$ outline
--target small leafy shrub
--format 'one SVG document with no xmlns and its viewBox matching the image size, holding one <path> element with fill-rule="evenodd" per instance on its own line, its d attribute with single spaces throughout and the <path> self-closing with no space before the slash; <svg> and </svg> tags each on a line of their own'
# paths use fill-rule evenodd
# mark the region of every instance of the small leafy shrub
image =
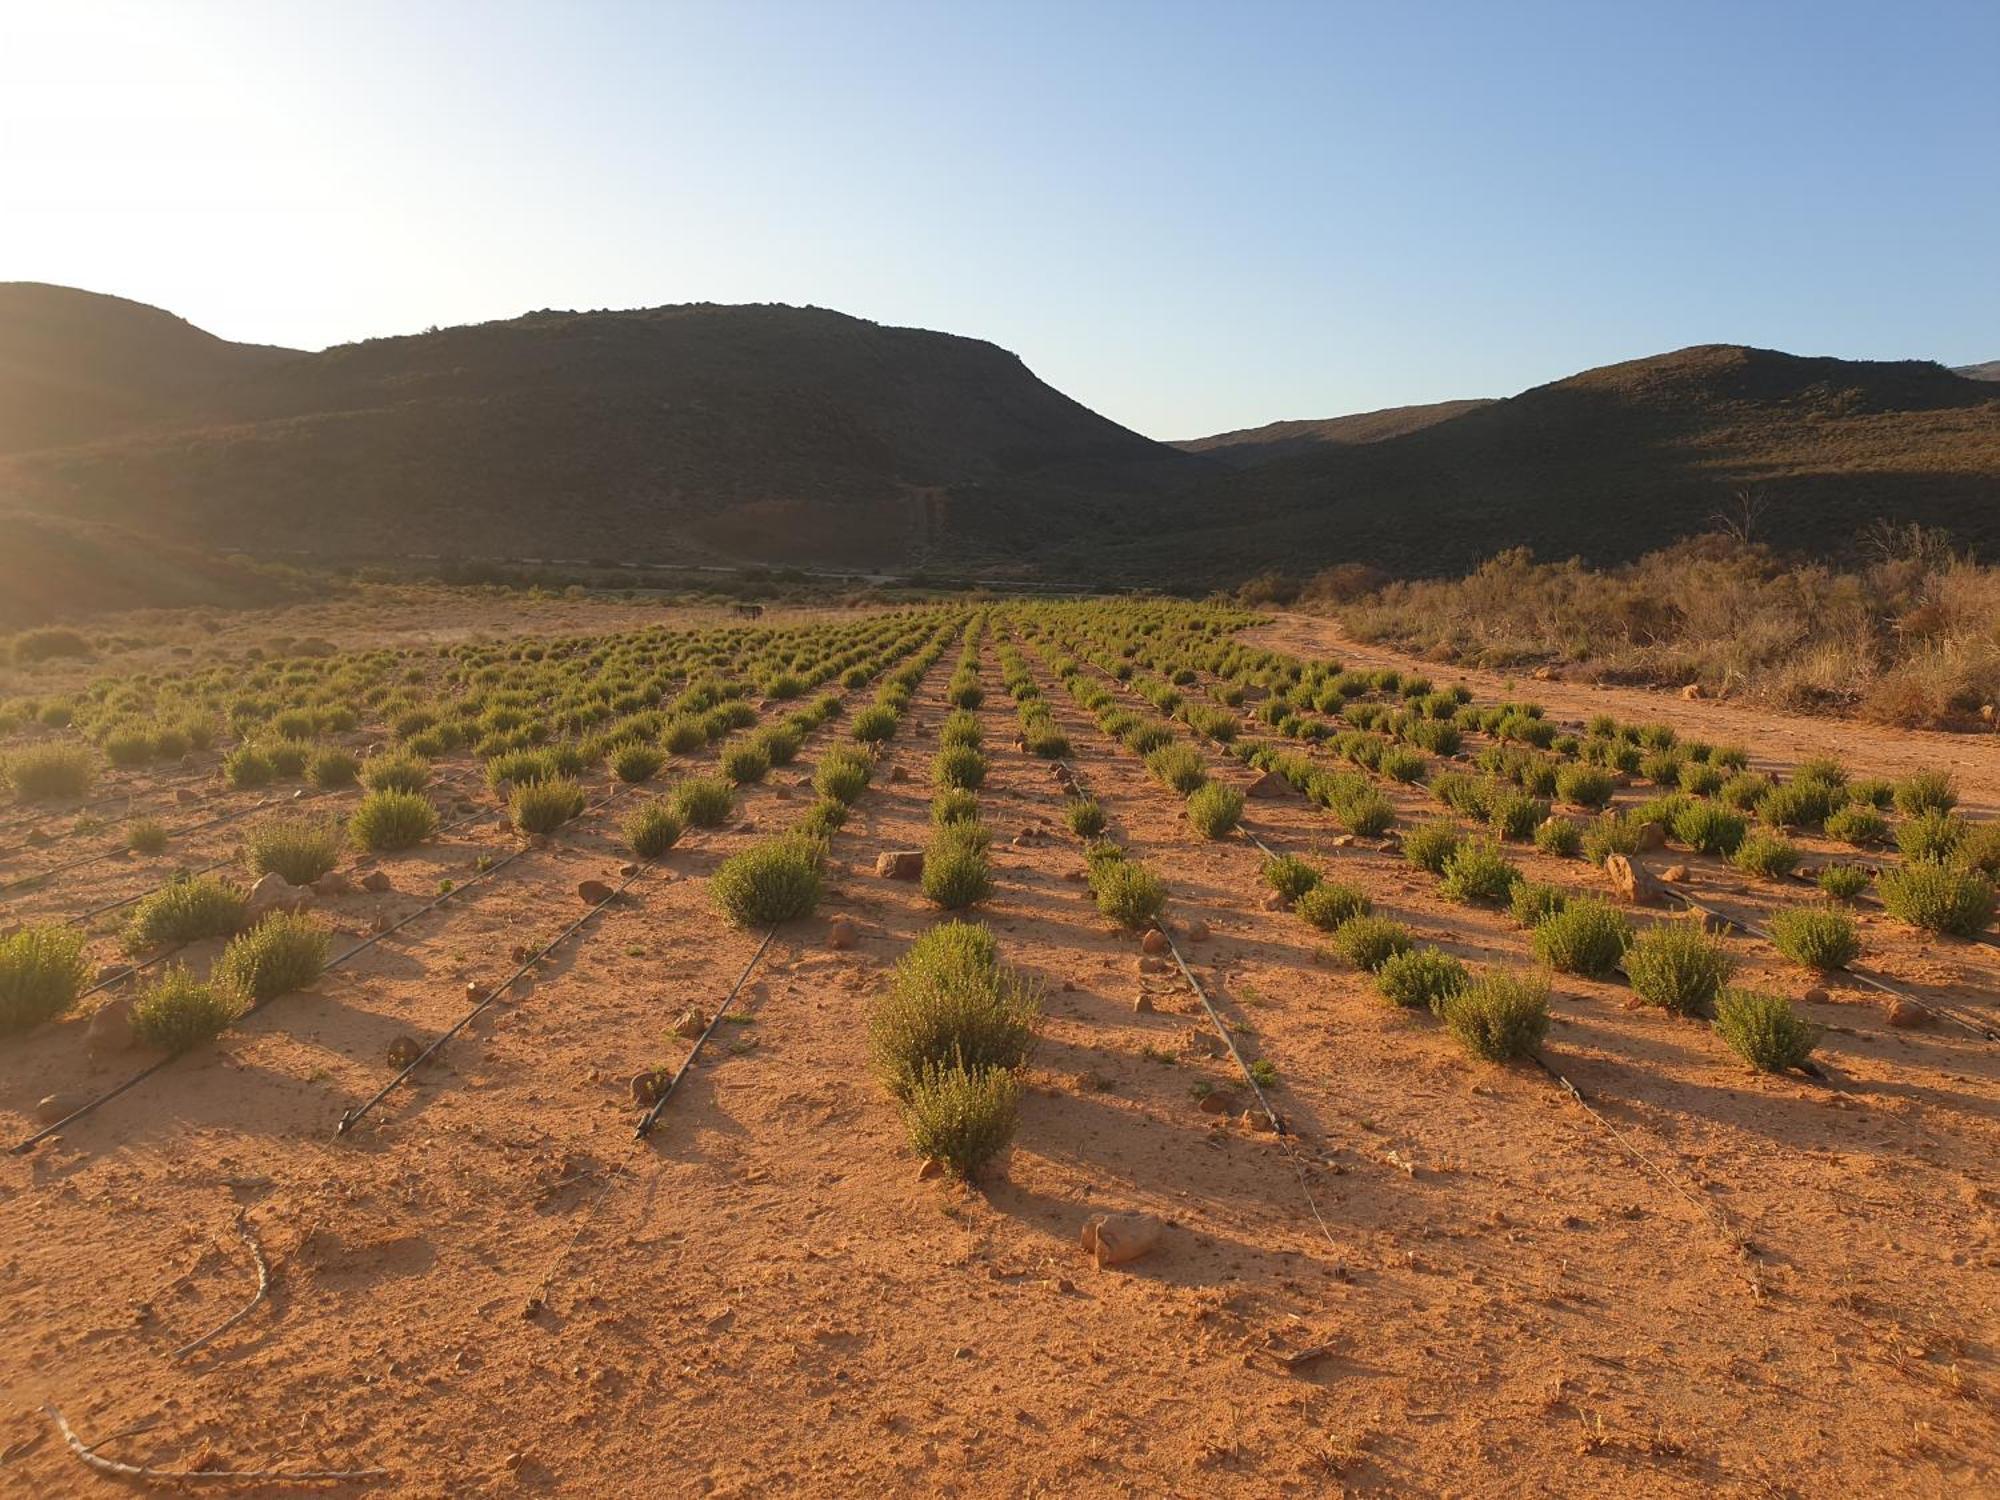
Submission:
<svg viewBox="0 0 2000 1500">
<path fill-rule="evenodd" d="M 945 747 L 968 746 L 977 749 L 982 744 L 983 734 L 978 716 L 967 712 L 955 711 L 946 718 L 940 732 L 940 742 Z"/>
<path fill-rule="evenodd" d="M 725 746 L 719 754 L 718 763 L 721 773 L 732 783 L 739 786 L 759 782 L 768 774 L 771 764 L 769 756 L 764 747 L 753 739 L 742 739 Z"/>
<path fill-rule="evenodd" d="M 940 827 L 960 823 L 978 821 L 979 807 L 977 796 L 966 790 L 951 788 L 940 792 L 933 798 L 930 809 L 932 825 Z"/>
<path fill-rule="evenodd" d="M 1237 788 L 1220 783 L 1209 783 L 1199 787 L 1187 798 L 1186 809 L 1189 823 L 1198 834 L 1210 840 L 1223 839 L 1238 826 L 1244 806 L 1244 793 Z"/>
<path fill-rule="evenodd" d="M 1894 804 L 1895 783 L 1885 779 L 1867 778 L 1849 781 L 1845 789 L 1847 801 L 1852 804 L 1870 806 L 1880 811 L 1888 811 Z"/>
<path fill-rule="evenodd" d="M 1622 913 L 1605 902 L 1579 899 L 1537 926 L 1532 940 L 1537 958 L 1557 971 L 1600 979 L 1616 969 L 1632 939 L 1630 924 Z"/>
<path fill-rule="evenodd" d="M 1830 815 L 1824 822 L 1824 832 L 1830 838 L 1857 848 L 1882 842 L 1888 835 L 1888 825 L 1881 813 L 1868 804 L 1851 803 Z"/>
<path fill-rule="evenodd" d="M 169 836 L 165 825 L 155 818 L 143 817 L 134 820 L 128 825 L 126 833 L 126 848 L 134 853 L 149 856 L 161 854 L 168 846 Z"/>
<path fill-rule="evenodd" d="M 1451 900 L 1463 902 L 1498 902 L 1507 899 L 1515 882 L 1521 878 L 1518 869 L 1497 846 L 1487 841 L 1474 839 L 1462 844 L 1446 863 L 1440 886 L 1441 893 Z"/>
<path fill-rule="evenodd" d="M 868 1021 L 869 1050 L 875 1072 L 891 1093 L 901 1099 L 928 1071 L 947 1066 L 1013 1071 L 1024 1065 L 1032 1051 L 1040 1012 L 1040 996 L 1035 987 L 998 962 L 995 941 L 985 926 L 952 919 L 935 926 L 913 942 L 890 975 L 887 991 L 871 1010 Z"/>
<path fill-rule="evenodd" d="M 911 1145 L 920 1157 L 940 1161 L 955 1178 L 970 1182 L 1004 1149 L 1014 1132 L 1022 1084 L 1018 1074 L 1001 1068 L 971 1069 L 955 1064 L 949 1067 L 929 1069 L 912 1084 L 900 1102 L 900 1110 Z"/>
<path fill-rule="evenodd" d="M 621 833 L 630 851 L 641 860 L 657 860 L 677 843 L 684 829 L 683 822 L 663 800 L 651 800 L 633 810 L 622 822 Z"/>
<path fill-rule="evenodd" d="M 1834 788 L 1825 783 L 1797 776 L 1793 780 L 1770 787 L 1756 803 L 1757 817 L 1766 825 L 1775 828 L 1809 828 L 1821 824 L 1843 800 Z"/>
<path fill-rule="evenodd" d="M 1166 892 L 1163 882 L 1144 865 L 1122 857 L 1098 861 L 1091 870 L 1091 888 L 1101 915 L 1129 929 L 1138 930 L 1154 924 L 1164 906 Z"/>
<path fill-rule="evenodd" d="M 823 846 L 809 838 L 793 835 L 762 842 L 727 859 L 715 872 L 710 881 L 711 898 L 737 925 L 749 927 L 774 925 L 808 915 L 818 904 L 822 883 Z"/>
<path fill-rule="evenodd" d="M 894 736 L 899 724 L 899 717 L 893 709 L 877 704 L 862 710 L 856 714 L 850 728 L 853 738 L 864 743 L 878 743 L 885 742 Z"/>
<path fill-rule="evenodd" d="M 1933 863 L 1914 862 L 1897 869 L 1885 870 L 1878 879 L 1878 892 L 1887 910 L 1900 920 L 1925 930 L 1970 938 L 1982 933 L 1993 916 L 1996 898 L 1994 885 L 1981 873 Z"/>
<path fill-rule="evenodd" d="M 1805 1066 L 1821 1035 L 1821 1028 L 1799 1016 L 1785 998 L 1731 986 L 1721 991 L 1715 999 L 1715 1028 L 1725 1043 L 1755 1069 L 1774 1073 Z"/>
<path fill-rule="evenodd" d="M 251 871 L 258 876 L 275 873 L 292 886 L 308 886 L 333 869 L 339 859 L 343 843 L 341 829 L 332 821 L 308 817 L 280 816 L 255 825 L 245 837 L 244 856 Z"/>
<path fill-rule="evenodd" d="M 395 852 L 413 847 L 432 835 L 437 826 L 437 814 L 428 799 L 419 794 L 393 790 L 370 792 L 357 806 L 348 823 L 349 837 L 359 847 L 375 852 Z"/>
<path fill-rule="evenodd" d="M 1073 798 L 1066 803 L 1064 813 L 1066 826 L 1078 836 L 1088 838 L 1094 837 L 1102 833 L 1106 825 L 1106 816 L 1101 805 L 1093 798 Z"/>
<path fill-rule="evenodd" d="M 1360 914 L 1351 918 L 1337 927 L 1332 934 L 1332 946 L 1341 956 L 1357 968 L 1373 973 L 1392 957 L 1410 950 L 1414 944 L 1404 925 L 1389 919 Z M 1329 889 L 1324 885 L 1317 890 Z"/>
<path fill-rule="evenodd" d="M 1502 1063 L 1528 1057 L 1542 1044 L 1549 1026 L 1549 985 L 1539 976 L 1510 973 L 1489 973 L 1473 981 L 1444 1003 L 1441 1016 L 1446 1026 L 1471 1055 L 1489 1062 Z"/>
<path fill-rule="evenodd" d="M 1401 747 L 1392 747 L 1381 754 L 1376 768 L 1381 774 L 1399 782 L 1412 783 L 1423 779 L 1429 765 L 1428 758 L 1417 750 Z"/>
<path fill-rule="evenodd" d="M 184 965 L 171 965 L 142 990 L 134 1002 L 130 1016 L 133 1035 L 141 1045 L 177 1056 L 222 1034 L 241 1016 L 247 1001 L 242 993 L 226 985 L 200 982 Z"/>
<path fill-rule="evenodd" d="M 1674 837 L 1699 853 L 1723 856 L 1733 855 L 1741 845 L 1748 831 L 1747 821 L 1741 813 L 1712 801 L 1696 801 L 1676 810 L 1671 828 Z"/>
<path fill-rule="evenodd" d="M 1735 961 L 1723 945 L 1694 922 L 1682 920 L 1658 923 L 1636 937 L 1626 950 L 1624 964 L 1634 990 L 1644 1001 L 1678 1014 L 1695 1015 L 1705 1012 L 1735 969 Z"/>
<path fill-rule="evenodd" d="M 1538 850 L 1556 857 L 1573 858 L 1580 852 L 1583 841 L 1583 830 L 1574 822 L 1566 818 L 1551 817 L 1536 828 L 1533 843 Z"/>
<path fill-rule="evenodd" d="M 1717 790 L 1715 797 L 1726 805 L 1740 812 L 1749 812 L 1755 809 L 1762 798 L 1772 787 L 1770 778 L 1760 773 L 1740 772 L 1728 778 Z"/>
<path fill-rule="evenodd" d="M 1958 797 L 1955 780 L 1949 772 L 1934 769 L 1918 772 L 1895 784 L 1892 792 L 1895 809 L 1912 817 L 1933 813 L 1940 814 L 1948 813 L 1957 805 Z"/>
<path fill-rule="evenodd" d="M 276 769 L 268 757 L 255 746 L 242 745 L 231 751 L 223 760 L 222 769 L 226 784 L 236 790 L 252 789 L 268 785 L 277 775 Z"/>
<path fill-rule="evenodd" d="M 306 771 L 308 782 L 322 790 L 333 790 L 353 785 L 358 778 L 361 762 L 355 755 L 343 749 L 327 748 L 317 752 L 308 764 Z"/>
<path fill-rule="evenodd" d="M 1833 907 L 1790 907 L 1772 914 L 1769 925 L 1774 944 L 1784 956 L 1807 968 L 1828 971 L 1843 968 L 1860 954 L 1861 944 L 1857 924 L 1850 914 Z"/>
<path fill-rule="evenodd" d="M 66 1013 L 75 1005 L 90 972 L 83 951 L 86 936 L 81 929 L 51 925 L 31 927 L 0 939 L 0 1035 L 19 1033 Z"/>
<path fill-rule="evenodd" d="M 302 777 L 317 748 L 310 741 L 281 739 L 266 744 L 262 750 L 275 775 L 285 778 Z"/>
<path fill-rule="evenodd" d="M 1376 986 L 1383 999 L 1403 1008 L 1426 1008 L 1437 1014 L 1470 983 L 1468 972 L 1459 960 L 1435 947 L 1427 946 L 1392 955 L 1375 970 Z"/>
<path fill-rule="evenodd" d="M 1447 864 L 1463 842 L 1463 835 L 1454 824 L 1439 820 L 1420 823 L 1403 837 L 1402 854 L 1408 863 L 1435 876 L 1441 876 Z"/>
<path fill-rule="evenodd" d="M 1188 745 L 1168 744 L 1159 747 L 1146 756 L 1147 769 L 1160 781 L 1185 796 L 1200 788 L 1208 778 L 1200 754 Z"/>
<path fill-rule="evenodd" d="M 94 783 L 97 769 L 95 755 L 85 746 L 70 744 L 48 744 L 21 749 L 8 756 L 0 766 L 17 796 L 27 801 L 60 801 L 84 798 Z"/>
<path fill-rule="evenodd" d="M 725 823 L 733 811 L 734 799 L 730 784 L 726 780 L 712 776 L 687 777 L 675 785 L 669 795 L 669 806 L 687 827 L 714 828 Z"/>
<path fill-rule="evenodd" d="M 1775 879 L 1789 875 L 1800 863 L 1801 853 L 1797 846 L 1774 834 L 1759 831 L 1746 835 L 1731 857 L 1731 863 L 1739 870 L 1766 878 Z"/>
<path fill-rule="evenodd" d="M 1678 780 L 1680 790 L 1693 796 L 1708 797 L 1717 792 L 1727 779 L 1725 773 L 1720 767 L 1704 762 L 1690 761 L 1682 766 Z"/>
<path fill-rule="evenodd" d="M 1566 804 L 1596 811 L 1608 805 L 1615 790 L 1616 782 L 1609 772 L 1599 767 L 1582 764 L 1571 764 L 1560 768 L 1556 778 L 1556 795 Z"/>
<path fill-rule="evenodd" d="M 1523 840 L 1531 838 L 1536 827 L 1548 818 L 1550 809 L 1546 803 L 1525 792 L 1502 792 L 1490 800 L 1488 808 L 1488 821 L 1494 833 L 1502 839 Z"/>
<path fill-rule="evenodd" d="M 826 840 L 843 825 L 849 814 L 848 805 L 832 798 L 819 798 L 800 820 L 799 831 L 806 836 L 821 841 Z"/>
<path fill-rule="evenodd" d="M 432 767 L 420 757 L 404 750 L 370 757 L 362 764 L 359 775 L 363 785 L 371 792 L 392 791 L 407 793 L 421 792 L 430 784 Z"/>
<path fill-rule="evenodd" d="M 515 787 L 509 800 L 509 818 L 516 831 L 525 835 L 544 835 L 552 833 L 582 813 L 586 800 L 584 792 L 575 782 L 563 776 L 542 781 L 522 784 Z"/>
<path fill-rule="evenodd" d="M 1298 896 L 1293 903 L 1294 911 L 1309 924 L 1323 931 L 1333 932 L 1355 918 L 1369 915 L 1372 911 L 1372 902 L 1366 894 L 1354 888 L 1327 881 L 1320 881 Z"/>
<path fill-rule="evenodd" d="M 963 745 L 948 746 L 940 751 L 933 763 L 933 785 L 942 788 L 955 788 L 972 791 L 983 785 L 987 769 L 985 758 L 977 748 Z"/>
<path fill-rule="evenodd" d="M 1831 898 L 1844 901 L 1853 899 L 1866 889 L 1871 879 L 1870 872 L 1865 866 L 1831 863 L 1820 868 L 1817 881 L 1820 890 Z"/>
<path fill-rule="evenodd" d="M 850 751 L 834 750 L 822 756 L 815 767 L 812 785 L 820 796 L 846 804 L 852 804 L 868 786 L 873 767 L 865 756 Z"/>
<path fill-rule="evenodd" d="M 620 781 L 629 784 L 638 784 L 649 780 L 661 770 L 666 760 L 665 754 L 653 746 L 640 743 L 629 743 L 614 751 L 610 761 L 611 769 Z"/>
<path fill-rule="evenodd" d="M 213 875 L 174 881 L 142 899 L 134 908 L 124 932 L 125 947 L 134 952 L 178 946 L 208 938 L 232 935 L 243 923 L 248 901 L 242 889 Z"/>
<path fill-rule="evenodd" d="M 924 896 L 939 908 L 952 911 L 964 910 L 990 898 L 994 888 L 990 864 L 980 838 L 966 838 L 962 831 L 968 825 L 946 825 L 933 835 L 926 847 L 920 884 Z"/>
<path fill-rule="evenodd" d="M 1551 884 L 1520 879 L 1514 883 L 1508 899 L 1511 913 L 1515 921 L 1523 927 L 1533 929 L 1565 909 L 1568 899 L 1566 891 L 1561 887 Z"/>
<path fill-rule="evenodd" d="M 1640 822 L 1625 813 L 1606 812 L 1587 826 L 1582 835 L 1582 849 L 1587 861 L 1601 867 L 1613 853 L 1629 856 L 1638 852 Z"/>
<path fill-rule="evenodd" d="M 1950 859 L 1965 839 L 1969 824 L 1950 813 L 1926 812 L 1903 821 L 1895 830 L 1895 843 L 1906 860 L 1914 862 L 1927 861 L 1942 862 Z"/>
<path fill-rule="evenodd" d="M 326 964 L 330 934 L 324 926 L 304 915 L 272 913 L 247 932 L 232 939 L 217 961 L 211 979 L 226 988 L 259 1003 L 308 987 L 318 979 Z"/>
<path fill-rule="evenodd" d="M 1969 825 L 1965 837 L 1954 852 L 1952 862 L 1964 868 L 1981 872 L 1991 878 L 2000 878 L 2000 821 L 1986 821 Z"/>
<path fill-rule="evenodd" d="M 1266 886 L 1279 894 L 1289 903 L 1295 903 L 1299 897 L 1320 884 L 1321 876 L 1310 864 L 1297 856 L 1286 854 L 1267 859 L 1261 869 L 1261 879 Z"/>
</svg>

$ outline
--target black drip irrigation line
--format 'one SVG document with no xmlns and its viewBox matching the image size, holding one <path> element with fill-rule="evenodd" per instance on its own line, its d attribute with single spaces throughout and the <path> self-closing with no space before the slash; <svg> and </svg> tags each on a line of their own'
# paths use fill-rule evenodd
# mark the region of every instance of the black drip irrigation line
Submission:
<svg viewBox="0 0 2000 1500">
<path fill-rule="evenodd" d="M 113 848 L 77 858 L 41 871 L 17 877 L 0 886 L 0 895 L 35 886 L 61 874 L 114 858 L 127 851 L 121 848 Z M 216 816 L 177 831 L 173 837 L 183 838 L 255 813 L 291 803 L 316 800 L 316 797 L 278 800 L 261 799 L 250 806 Z M 72 924 L 87 919 L 96 912 L 88 912 L 79 917 L 69 919 Z"/>
<path fill-rule="evenodd" d="M 456 1023 L 427 1046 L 371 1097 L 344 1113 L 335 1130 L 336 1137 L 344 1137 L 376 1106 L 500 998 L 541 960 L 619 898 L 652 864 L 644 862 L 608 896 L 588 909 L 560 933 L 518 966 L 507 978 L 495 986 Z M 343 960 L 387 936 L 386 932 L 343 955 Z M 507 858 L 511 859 L 529 851 L 524 848 Z"/>
<path fill-rule="evenodd" d="M 777 927 L 767 928 L 763 938 L 723 1001 L 695 1041 L 689 1053 L 663 1088 L 652 1105 L 638 1123 L 634 1135 L 635 1140 L 644 1140 L 655 1127 L 668 1102 L 694 1064 L 703 1047 L 733 1004 L 776 935 Z"/>
<path fill-rule="evenodd" d="M 523 846 L 451 890 L 437 896 L 387 928 L 329 960 L 320 973 L 332 971 L 419 918 L 483 882 L 529 851 L 532 846 Z M 7 1149 L 7 1155 L 25 1155 L 47 1139 L 92 1113 L 173 1063 L 177 1057 L 169 1055 L 150 1064 L 126 1080 L 90 1100 L 61 1119 L 40 1129 Z M 161 954 L 95 984 L 78 996 L 79 1000 L 122 983 L 171 958 L 178 949 Z M 285 997 L 277 995 L 250 1005 L 238 1020 L 250 1017 Z M 481 810 L 439 830 L 442 834 L 489 815 L 490 810 Z"/>
</svg>

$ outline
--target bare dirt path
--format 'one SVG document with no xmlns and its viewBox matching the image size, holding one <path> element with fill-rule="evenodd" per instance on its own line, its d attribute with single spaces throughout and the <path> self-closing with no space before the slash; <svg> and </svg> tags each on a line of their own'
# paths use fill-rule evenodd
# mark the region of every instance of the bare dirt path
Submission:
<svg viewBox="0 0 2000 1500">
<path fill-rule="evenodd" d="M 1244 631 L 1241 639 L 1317 660 L 1336 659 L 1352 665 L 1422 672 L 1442 682 L 1463 681 L 1482 699 L 1520 698 L 1540 702 L 1556 717 L 1580 722 L 1597 713 L 1671 724 L 1685 736 L 1748 745 L 1760 770 L 1819 756 L 1837 757 L 1858 773 L 1895 778 L 1926 767 L 1945 767 L 1957 775 L 1964 809 L 1987 815 L 2000 811 L 2000 735 L 1894 729 L 1841 718 L 1805 716 L 1726 700 L 1684 700 L 1675 693 L 1638 687 L 1583 684 L 1436 664 L 1393 648 L 1352 641 L 1335 619 L 1279 612 L 1270 624 Z"/>
</svg>

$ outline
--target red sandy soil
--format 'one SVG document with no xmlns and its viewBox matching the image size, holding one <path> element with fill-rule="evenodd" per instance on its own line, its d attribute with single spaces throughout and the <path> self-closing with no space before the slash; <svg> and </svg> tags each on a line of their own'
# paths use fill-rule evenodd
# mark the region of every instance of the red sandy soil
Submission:
<svg viewBox="0 0 2000 1500">
<path fill-rule="evenodd" d="M 1006 959 L 1046 984 L 1048 1020 L 1014 1147 L 975 1190 L 923 1179 L 866 1061 L 864 1013 L 887 968 L 934 916 L 912 887 L 873 876 L 877 851 L 921 845 L 950 654 L 932 670 L 878 780 L 838 836 L 821 914 L 782 930 L 650 1141 L 634 1142 L 629 1077 L 686 1054 L 669 1029 L 684 1007 L 714 1011 L 758 943 L 716 917 L 703 886 L 716 861 L 805 811 L 804 775 L 840 720 L 743 802 L 738 824 L 689 838 L 347 1139 L 332 1135 L 341 1112 L 386 1081 L 391 1038 L 435 1035 L 465 1010 L 467 981 L 504 978 L 513 944 L 547 940 L 583 911 L 576 882 L 618 874 L 614 814 L 589 819 L 204 1052 L 181 1060 L 29 1156 L 0 1158 L 0 1492 L 42 1497 L 106 1492 L 38 1411 L 53 1400 L 88 1442 L 149 1421 L 104 1454 L 168 1467 L 383 1466 L 388 1477 L 323 1493 L 484 1494 L 1976 1495 L 2000 1486 L 1995 1296 L 2000 1287 L 2000 1048 L 1957 1031 L 1889 1029 L 1866 992 L 1830 985 L 1825 1083 L 1748 1074 L 1704 1025 L 1626 1006 L 1619 986 L 1560 979 L 1548 1055 L 1600 1111 L 1601 1124 L 1538 1071 L 1468 1061 L 1429 1018 L 1388 1008 L 1292 914 L 1263 911 L 1252 846 L 1199 843 L 1137 759 L 1104 739 L 1037 662 L 1045 695 L 1119 836 L 1168 881 L 1172 916 L 1214 929 L 1182 948 L 1246 1054 L 1275 1064 L 1285 1139 L 1202 1113 L 1193 1086 L 1242 1087 L 1188 987 L 1095 916 L 1047 765 L 1012 749 L 1013 721 L 990 646 L 984 664 L 997 896 L 984 911 Z M 1379 908 L 1473 960 L 1527 963 L 1524 937 L 1504 915 L 1452 906 L 1390 854 L 1335 839 L 1324 815 L 1296 799 L 1251 802 L 1249 828 L 1373 893 Z M 1647 712 L 1790 755 L 1826 742 L 1860 771 L 1942 760 L 1921 737 L 1798 721 L 1640 695 Z M 18 1139 L 43 1093 L 108 1087 L 130 1066 L 89 1063 L 74 1019 L 0 1049 L 0 1127 Z M 397 890 L 325 903 L 348 930 L 412 908 L 515 843 L 492 819 L 382 863 Z M 1863 921 L 1874 967 L 1992 1014 L 1993 952 L 1914 936 L 1874 912 Z M 1145 1211 L 1170 1221 L 1163 1248 L 1131 1266 L 1098 1271 L 1076 1241 L 1091 1212 Z M 171 1353 L 239 1308 L 256 1283 L 238 1212 L 271 1255 L 270 1303 L 189 1359 Z M 34 894 L 37 910 L 69 912 L 144 885 L 121 865 Z M 1748 942 L 1744 979 L 1797 995 L 1807 981 Z M 1622 693 L 1534 684 L 1536 698 L 1633 714 Z M 1769 899 L 1714 865 L 1695 884 L 1750 911 Z M 1529 874 L 1581 884 L 1592 871 L 1526 853 Z M 825 920 L 845 913 L 862 927 L 853 951 L 830 950 Z M 1974 800 L 1995 800 L 1978 767 L 1959 766 Z"/>
</svg>

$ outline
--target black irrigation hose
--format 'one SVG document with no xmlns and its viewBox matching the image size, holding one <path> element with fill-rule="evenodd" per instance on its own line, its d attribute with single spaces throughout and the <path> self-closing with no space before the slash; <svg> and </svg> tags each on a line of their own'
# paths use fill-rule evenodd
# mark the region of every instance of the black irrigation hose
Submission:
<svg viewBox="0 0 2000 1500">
<path fill-rule="evenodd" d="M 374 1094 L 359 1105 L 348 1108 L 336 1127 L 335 1136 L 345 1136 L 377 1105 L 493 1004 L 537 963 L 620 897 L 652 865 L 644 862 L 608 896 L 588 909 L 560 933 L 518 966 L 507 978 L 495 986 L 456 1023 L 427 1046 Z M 343 958 L 370 945 L 365 943 Z"/>
<path fill-rule="evenodd" d="M 118 856 L 126 851 L 120 847 L 89 854 L 44 870 L 18 877 L 0 886 L 0 896 L 53 879 L 55 876 Z M 180 839 L 252 814 L 252 813 L 283 805 L 285 800 L 308 801 L 310 798 L 281 800 L 280 802 L 261 800 L 250 806 L 213 817 L 176 832 L 173 836 Z M 70 919 L 73 923 L 96 913 L 85 913 L 83 917 Z"/>
<path fill-rule="evenodd" d="M 653 1130 L 671 1097 L 695 1062 L 703 1047 L 733 1004 L 776 935 L 777 927 L 768 927 L 762 940 L 723 1001 L 696 1040 L 692 1048 L 636 1127 L 634 1139 L 644 1140 Z"/>
</svg>

